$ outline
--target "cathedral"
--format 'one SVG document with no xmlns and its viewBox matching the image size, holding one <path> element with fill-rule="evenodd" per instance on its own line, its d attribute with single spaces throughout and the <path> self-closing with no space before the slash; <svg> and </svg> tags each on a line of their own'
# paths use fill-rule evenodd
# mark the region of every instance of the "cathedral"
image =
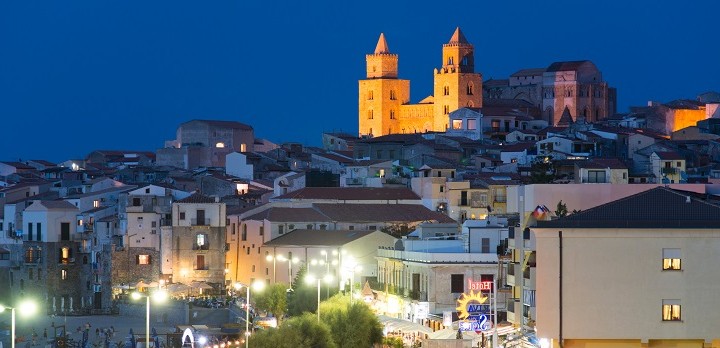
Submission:
<svg viewBox="0 0 720 348">
<path fill-rule="evenodd" d="M 379 136 L 398 133 L 422 133 L 432 131 L 444 132 L 448 127 L 449 113 L 463 107 L 482 108 L 482 75 L 474 70 L 474 47 L 467 40 L 458 27 L 447 44 L 443 44 L 442 67 L 434 69 L 434 96 L 427 97 L 416 104 L 409 104 L 410 90 L 410 80 L 398 79 L 398 55 L 390 52 L 384 34 L 381 34 L 373 54 L 366 55 L 366 79 L 359 80 L 359 136 Z"/>
<path fill-rule="evenodd" d="M 509 100 L 523 101 L 532 105 L 537 112 L 525 110 L 526 114 L 545 120 L 551 125 L 566 125 L 578 121 L 593 122 L 603 120 L 616 112 L 616 90 L 605 82 L 599 69 L 589 60 L 556 62 L 545 68 L 522 69 L 511 75 L 509 79 L 483 81 L 482 75 L 474 69 L 474 46 L 468 42 L 461 30 L 457 28 L 448 42 L 442 47 L 442 67 L 434 69 L 434 90 L 432 95 L 415 104 L 410 103 L 410 80 L 398 79 L 398 55 L 390 52 L 384 34 L 380 34 L 374 53 L 366 55 L 366 78 L 359 81 L 359 135 L 373 137 L 390 134 L 407 133 L 444 132 L 448 129 L 450 112 L 466 107 L 479 111 L 485 116 L 491 116 L 492 111 L 483 109 L 483 98 L 488 107 L 495 105 L 507 105 Z"/>
</svg>

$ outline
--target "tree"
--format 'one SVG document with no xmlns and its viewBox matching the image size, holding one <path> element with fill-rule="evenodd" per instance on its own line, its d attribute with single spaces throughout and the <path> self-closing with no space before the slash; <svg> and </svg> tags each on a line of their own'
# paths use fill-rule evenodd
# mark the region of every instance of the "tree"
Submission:
<svg viewBox="0 0 720 348">
<path fill-rule="evenodd" d="M 560 200 L 557 205 L 555 212 L 555 215 L 558 217 L 564 217 L 568 215 L 568 212 L 567 205 Z"/>
<path fill-rule="evenodd" d="M 282 317 L 287 310 L 287 285 L 282 283 L 276 283 L 271 285 L 261 292 L 254 295 L 255 303 L 257 308 L 271 313 L 278 321 L 279 324 L 282 318 Z"/>
<path fill-rule="evenodd" d="M 316 316 L 312 314 L 306 313 L 304 315 L 292 318 L 287 320 L 276 329 L 271 329 L 263 330 L 250 337 L 249 345 L 253 347 L 262 348 L 292 348 L 303 347 L 326 348 L 336 348 L 330 330 L 327 325 L 318 322 Z"/>
<path fill-rule="evenodd" d="M 357 301 L 351 304 L 348 296 L 338 294 L 329 299 L 321 304 L 320 309 L 321 320 L 329 326 L 333 339 L 337 347 L 366 347 L 383 342 L 383 335 L 382 326 L 368 305 L 361 301 Z"/>
</svg>

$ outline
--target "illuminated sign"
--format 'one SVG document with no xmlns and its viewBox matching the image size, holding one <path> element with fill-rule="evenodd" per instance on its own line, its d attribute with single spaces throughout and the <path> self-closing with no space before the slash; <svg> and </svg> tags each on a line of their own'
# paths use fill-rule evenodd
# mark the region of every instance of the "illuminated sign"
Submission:
<svg viewBox="0 0 720 348">
<path fill-rule="evenodd" d="M 468 279 L 468 290 L 471 291 L 492 291 L 493 282 L 491 281 L 473 281 L 472 279 Z"/>
</svg>

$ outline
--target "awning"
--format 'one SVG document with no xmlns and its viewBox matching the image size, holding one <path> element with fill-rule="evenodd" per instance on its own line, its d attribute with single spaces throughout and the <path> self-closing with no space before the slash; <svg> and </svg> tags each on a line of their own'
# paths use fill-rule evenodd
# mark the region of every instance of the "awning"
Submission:
<svg viewBox="0 0 720 348">
<path fill-rule="evenodd" d="M 384 315 L 378 315 L 378 318 L 381 324 L 389 331 L 393 331 L 414 332 L 425 334 L 430 334 L 433 332 L 430 328 L 417 323 L 416 323 L 401 319 L 389 317 Z"/>
</svg>

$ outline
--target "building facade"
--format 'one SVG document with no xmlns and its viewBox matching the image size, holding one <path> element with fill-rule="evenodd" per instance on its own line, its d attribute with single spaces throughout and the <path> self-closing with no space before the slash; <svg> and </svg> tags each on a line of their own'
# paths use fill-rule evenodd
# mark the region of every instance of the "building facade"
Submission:
<svg viewBox="0 0 720 348">
<path fill-rule="evenodd" d="M 398 55 L 390 52 L 384 34 L 381 34 L 374 53 L 366 56 L 366 79 L 359 81 L 359 132 L 361 136 L 379 136 L 400 133 L 422 133 L 432 131 L 444 131 L 448 128 L 449 113 L 462 107 L 482 107 L 482 75 L 475 72 L 474 59 L 474 46 L 469 43 L 458 27 L 449 41 L 442 47 L 442 67 L 434 69 L 434 96 L 429 97 L 416 104 L 410 104 L 410 81 L 398 79 Z"/>
</svg>

